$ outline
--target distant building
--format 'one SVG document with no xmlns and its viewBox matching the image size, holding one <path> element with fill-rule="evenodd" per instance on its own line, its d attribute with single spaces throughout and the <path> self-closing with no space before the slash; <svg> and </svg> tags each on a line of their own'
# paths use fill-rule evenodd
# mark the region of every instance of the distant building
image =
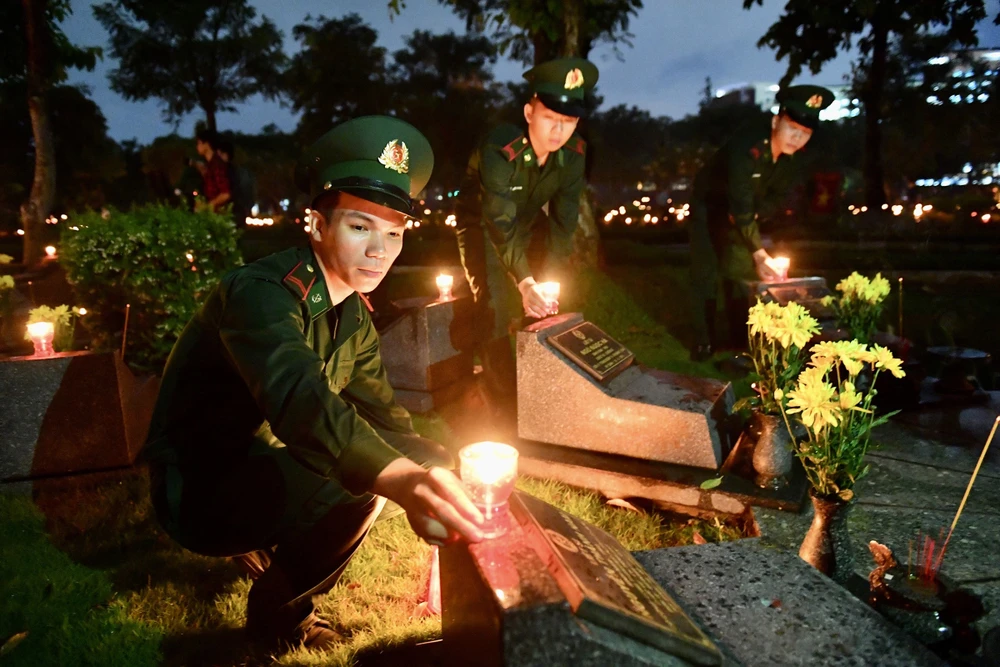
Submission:
<svg viewBox="0 0 1000 667">
<path fill-rule="evenodd" d="M 777 113 L 779 106 L 775 99 L 779 88 L 778 84 L 767 82 L 753 82 L 736 84 L 716 90 L 715 97 L 710 103 L 711 107 L 720 107 L 735 104 L 753 104 L 765 111 Z M 859 115 L 860 111 L 860 105 L 857 99 L 851 98 L 849 87 L 845 85 L 830 85 L 825 86 L 834 93 L 835 99 L 829 107 L 820 112 L 820 120 L 838 120 Z"/>
<path fill-rule="evenodd" d="M 949 52 L 928 60 L 927 65 L 933 67 L 945 67 L 952 81 L 948 83 L 938 80 L 930 86 L 935 94 L 927 95 L 926 102 L 934 105 L 971 103 L 988 101 L 992 85 L 1000 71 L 1000 48 L 989 49 L 973 49 Z M 924 81 L 924 73 L 916 75 L 911 83 L 915 86 L 922 85 Z"/>
</svg>

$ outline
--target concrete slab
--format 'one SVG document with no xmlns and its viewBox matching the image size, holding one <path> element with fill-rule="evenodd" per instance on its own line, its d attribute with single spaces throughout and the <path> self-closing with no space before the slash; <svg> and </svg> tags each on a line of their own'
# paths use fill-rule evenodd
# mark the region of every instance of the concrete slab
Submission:
<svg viewBox="0 0 1000 667">
<path fill-rule="evenodd" d="M 939 659 L 834 582 L 791 554 L 768 548 L 753 538 L 735 542 L 639 552 L 634 555 L 660 585 L 672 593 L 714 640 L 726 647 L 745 667 L 874 665 L 908 667 L 927 667 L 944 665 Z"/>
</svg>

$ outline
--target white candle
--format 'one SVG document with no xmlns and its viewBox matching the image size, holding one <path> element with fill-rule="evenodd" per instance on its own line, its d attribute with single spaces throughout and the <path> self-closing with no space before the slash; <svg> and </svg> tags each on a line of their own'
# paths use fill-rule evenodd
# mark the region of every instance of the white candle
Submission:
<svg viewBox="0 0 1000 667">
<path fill-rule="evenodd" d="M 787 280 L 789 271 L 790 261 L 789 257 L 778 256 L 780 257 L 775 257 L 773 261 L 779 275 L 779 279 L 783 281 Z"/>
<path fill-rule="evenodd" d="M 494 537 L 503 532 L 503 522 L 506 517 L 508 500 L 513 490 L 517 475 L 518 451 L 507 444 L 489 441 L 470 444 L 459 451 L 461 478 L 466 487 L 473 502 L 483 513 L 487 521 L 482 530 L 487 537 Z"/>
<path fill-rule="evenodd" d="M 436 278 L 436 283 L 439 293 L 439 300 L 443 301 L 451 299 L 454 280 L 453 276 L 446 274 L 439 274 Z"/>
<path fill-rule="evenodd" d="M 34 345 L 34 356 L 42 357 L 51 356 L 55 353 L 52 344 L 54 336 L 54 326 L 52 322 L 36 322 L 27 325 L 27 330 Z"/>
<path fill-rule="evenodd" d="M 56 256 L 57 250 L 55 246 L 49 245 L 44 248 L 47 258 L 53 258 Z"/>
</svg>

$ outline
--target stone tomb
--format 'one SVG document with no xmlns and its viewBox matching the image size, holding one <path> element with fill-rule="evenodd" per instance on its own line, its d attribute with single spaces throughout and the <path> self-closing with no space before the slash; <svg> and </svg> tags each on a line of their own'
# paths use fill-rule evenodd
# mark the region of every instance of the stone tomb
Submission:
<svg viewBox="0 0 1000 667">
<path fill-rule="evenodd" d="M 461 297 L 443 301 L 433 297 L 416 297 L 393 301 L 393 306 L 402 311 L 399 317 L 380 330 L 381 353 L 390 384 L 394 389 L 397 401 L 411 412 L 427 412 L 447 402 L 459 393 L 466 382 L 473 378 L 473 368 L 470 336 L 472 303 L 470 297 Z"/>
<path fill-rule="evenodd" d="M 133 463 L 144 441 L 158 390 L 158 380 L 136 378 L 116 353 L 95 354 L 84 352 L 70 352 L 46 358 L 21 357 L 0 361 L 0 431 L 3 435 L 3 447 L 0 451 L 0 481 L 4 482 L 129 466 Z"/>
<path fill-rule="evenodd" d="M 441 549 L 443 649 L 447 665 L 479 665 L 485 667 L 570 665 L 577 667 L 604 667 L 714 665 L 726 664 L 722 654 L 666 591 L 662 589 L 622 546 L 604 531 L 519 491 L 511 499 L 510 530 L 503 536 L 474 545 L 456 544 Z"/>
<path fill-rule="evenodd" d="M 726 424 L 734 400 L 730 384 L 640 367 L 626 348 L 575 312 L 544 319 L 517 333 L 518 434 L 523 439 L 574 448 L 714 470 L 721 466 L 732 445 Z"/>
<path fill-rule="evenodd" d="M 945 665 L 936 656 L 839 585 L 791 553 L 761 544 L 759 539 L 745 539 L 734 542 L 636 552 L 635 557 L 660 585 L 667 587 L 718 645 L 745 667 L 800 666 L 805 667 L 845 667 L 851 665 L 878 665 L 882 667 L 935 667 Z"/>
<path fill-rule="evenodd" d="M 818 320 L 823 321 L 832 319 L 833 315 L 832 309 L 820 303 L 821 299 L 831 293 L 825 279 L 821 277 L 799 277 L 777 282 L 747 281 L 749 289 L 749 306 L 754 305 L 758 299 L 765 302 L 776 302 L 783 306 L 793 301 L 803 306 Z"/>
</svg>

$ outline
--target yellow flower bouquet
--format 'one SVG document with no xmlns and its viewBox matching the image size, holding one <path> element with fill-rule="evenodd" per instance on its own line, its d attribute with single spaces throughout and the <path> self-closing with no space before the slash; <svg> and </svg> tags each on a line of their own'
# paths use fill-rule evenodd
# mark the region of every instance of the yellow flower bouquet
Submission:
<svg viewBox="0 0 1000 667">
<path fill-rule="evenodd" d="M 57 351 L 68 351 L 72 349 L 75 331 L 76 318 L 81 315 L 80 309 L 75 307 L 71 308 L 65 304 L 55 307 L 39 306 L 29 311 L 28 324 L 39 322 L 52 322 L 55 333 L 53 341 L 53 348 Z M 24 333 L 25 340 L 31 340 L 29 333 Z"/>
<path fill-rule="evenodd" d="M 879 374 L 884 370 L 899 378 L 905 377 L 900 362 L 887 348 L 876 345 L 871 348 L 855 340 L 817 343 L 812 349 L 808 366 L 798 377 L 793 389 L 786 392 L 779 389 L 776 398 L 787 426 L 791 417 L 800 421 L 805 428 L 808 437 L 795 444 L 795 451 L 816 494 L 825 497 L 837 497 L 848 502 L 853 496 L 853 486 L 869 471 L 864 459 L 870 446 L 872 429 L 883 423 L 895 413 L 876 416 L 872 403 L 875 393 L 874 386 Z M 874 372 L 868 390 L 859 389 L 858 377 L 866 367 Z"/>
<path fill-rule="evenodd" d="M 778 391 L 787 391 L 805 363 L 803 351 L 809 340 L 820 330 L 817 321 L 799 304 L 790 301 L 785 307 L 773 302 L 767 303 L 759 302 L 748 310 L 748 336 L 749 354 L 754 366 L 756 395 L 737 402 L 733 409 L 760 408 L 765 414 L 780 415 L 780 408 L 775 398 Z"/>
<path fill-rule="evenodd" d="M 890 292 L 890 282 L 879 273 L 871 279 L 854 272 L 835 286 L 840 296 L 827 295 L 821 302 L 824 306 L 832 307 L 836 320 L 841 327 L 848 330 L 853 338 L 866 343 L 872 340 L 882 313 L 883 303 Z"/>
</svg>

